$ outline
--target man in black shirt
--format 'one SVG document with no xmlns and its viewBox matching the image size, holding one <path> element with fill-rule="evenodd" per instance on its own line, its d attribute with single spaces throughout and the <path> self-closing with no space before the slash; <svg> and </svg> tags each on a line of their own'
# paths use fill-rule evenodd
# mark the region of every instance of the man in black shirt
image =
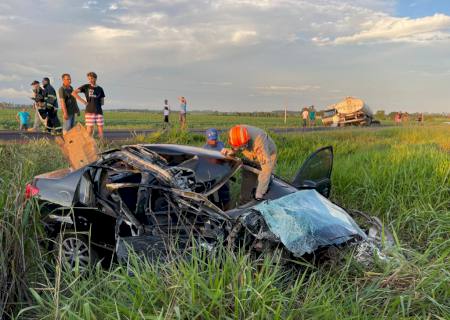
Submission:
<svg viewBox="0 0 450 320">
<path fill-rule="evenodd" d="M 63 126 L 63 135 L 72 128 L 74 127 L 75 123 L 75 115 L 80 115 L 80 111 L 77 104 L 76 99 L 72 96 L 73 88 L 71 85 L 71 76 L 66 73 L 62 75 L 62 79 L 63 83 L 58 92 L 60 103 L 64 121 Z"/>
<path fill-rule="evenodd" d="M 92 135 L 95 123 L 97 126 L 99 139 L 103 137 L 103 128 L 104 122 L 102 106 L 104 105 L 104 100 L 105 96 L 104 92 L 102 88 L 96 84 L 97 79 L 97 75 L 93 72 L 89 72 L 87 75 L 88 81 L 89 83 L 82 86 L 72 92 L 72 96 L 82 103 L 86 106 L 85 113 L 85 122 L 87 129 L 88 133 Z M 86 100 L 80 97 L 79 92 L 84 93 Z"/>
</svg>

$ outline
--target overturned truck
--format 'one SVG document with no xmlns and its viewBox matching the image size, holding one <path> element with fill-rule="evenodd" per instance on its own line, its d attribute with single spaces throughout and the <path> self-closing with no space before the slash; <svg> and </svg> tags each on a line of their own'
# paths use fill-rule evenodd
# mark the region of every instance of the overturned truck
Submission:
<svg viewBox="0 0 450 320">
<path fill-rule="evenodd" d="M 27 187 L 27 195 L 40 201 L 44 223 L 48 236 L 61 242 L 62 255 L 69 264 L 87 265 L 102 258 L 114 256 L 121 260 L 127 260 L 130 249 L 151 259 L 165 260 L 174 253 L 188 252 L 195 246 L 200 246 L 212 251 L 218 244 L 232 248 L 243 247 L 253 252 L 264 252 L 278 248 L 291 257 L 319 254 L 331 248 L 362 244 L 379 249 L 382 237 L 389 237 L 378 219 L 362 214 L 360 227 L 347 211 L 327 199 L 330 193 L 333 156 L 332 147 L 321 148 L 308 158 L 290 183 L 274 175 L 269 190 L 262 201 L 253 200 L 247 203 L 238 204 L 239 192 L 239 172 L 258 174 L 259 167 L 236 158 L 225 157 L 221 153 L 190 146 L 162 144 L 137 144 L 103 152 L 97 160 L 76 170 L 64 169 L 36 176 Z M 217 198 L 218 190 L 227 184 L 231 190 L 230 205 L 225 206 Z"/>
<path fill-rule="evenodd" d="M 380 121 L 374 120 L 372 111 L 366 103 L 362 100 L 357 98 L 351 97 L 347 97 L 342 101 L 336 104 L 329 106 L 327 109 L 323 111 L 322 122 L 326 126 L 339 127 L 355 125 L 360 126 L 380 125 Z"/>
</svg>

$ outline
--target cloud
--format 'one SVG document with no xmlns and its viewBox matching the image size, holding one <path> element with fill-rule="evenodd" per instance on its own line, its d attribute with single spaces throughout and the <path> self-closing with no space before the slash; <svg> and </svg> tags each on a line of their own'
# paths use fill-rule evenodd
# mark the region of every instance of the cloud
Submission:
<svg viewBox="0 0 450 320">
<path fill-rule="evenodd" d="M 98 5 L 98 2 L 94 0 L 91 0 L 84 2 L 82 6 L 83 9 L 92 9 L 90 8 L 94 7 Z"/>
<path fill-rule="evenodd" d="M 0 101 L 4 101 L 7 99 L 19 99 L 28 98 L 32 95 L 31 94 L 29 91 L 23 90 L 18 90 L 14 88 L 0 88 Z"/>
<path fill-rule="evenodd" d="M 389 16 L 379 16 L 378 19 L 366 21 L 362 26 L 364 30 L 348 36 L 339 36 L 333 39 L 329 37 L 313 37 L 312 41 L 318 44 L 334 44 L 339 45 L 359 43 L 405 42 L 416 43 L 434 42 L 435 41 L 450 40 L 450 16 L 442 14 L 435 14 L 435 15 L 415 19 L 411 18 L 401 18 Z"/>
<path fill-rule="evenodd" d="M 330 89 L 338 88 L 343 91 L 337 95 L 356 95 L 391 105 L 412 105 L 419 108 L 425 92 L 442 108 L 448 108 L 449 94 L 442 79 L 405 74 L 404 69 L 413 67 L 423 73 L 450 69 L 447 16 L 441 15 L 420 18 L 396 17 L 397 1 L 387 0 L 153 0 L 84 0 L 75 5 L 69 0 L 39 1 L 39 10 L 46 13 L 46 19 L 36 19 L 35 8 L 26 0 L 1 0 L 0 5 L 0 41 L 4 48 L 0 65 L 0 87 L 9 88 L 24 85 L 26 90 L 32 80 L 52 75 L 57 80 L 62 72 L 70 72 L 75 82 L 84 81 L 86 71 L 95 70 L 99 74 L 101 83 L 108 92 L 108 107 L 112 104 L 123 106 L 160 105 L 162 96 L 179 95 L 178 91 L 189 97 L 193 108 L 203 108 L 220 103 L 223 110 L 270 107 L 291 95 L 301 100 L 314 102 L 331 95 Z M 378 49 L 362 45 L 355 48 L 354 43 L 378 43 Z M 433 45 L 411 50 L 411 44 L 433 43 Z M 42 34 L 51 34 L 51 39 L 43 44 Z M 64 19 L 69 6 L 71 19 Z"/>
<path fill-rule="evenodd" d="M 38 76 L 40 77 L 49 74 L 48 70 L 50 66 L 46 66 L 41 64 L 15 63 L 17 62 L 7 62 L 3 64 L 3 68 L 7 70 L 9 70 L 15 74 L 26 76 Z"/>
<path fill-rule="evenodd" d="M 257 86 L 253 88 L 263 94 L 274 95 L 279 95 L 292 94 L 310 91 L 314 91 L 320 89 L 320 86 L 316 85 L 302 85 L 296 86 L 274 85 L 268 85 L 266 86 Z"/>
<path fill-rule="evenodd" d="M 252 42 L 254 43 L 255 38 L 256 40 L 257 33 L 256 31 L 250 30 L 241 30 L 234 32 L 231 38 L 231 41 L 236 44 L 242 43 L 245 42 Z"/>
<path fill-rule="evenodd" d="M 16 81 L 21 79 L 21 77 L 15 74 L 1 74 L 0 72 L 0 81 L 5 82 L 11 82 Z"/>
<path fill-rule="evenodd" d="M 116 38 L 130 37 L 134 36 L 137 32 L 138 31 L 132 30 L 128 30 L 115 28 L 111 28 L 102 26 L 92 26 L 94 27 L 89 27 L 89 33 L 98 39 L 103 40 L 110 40 Z"/>
</svg>

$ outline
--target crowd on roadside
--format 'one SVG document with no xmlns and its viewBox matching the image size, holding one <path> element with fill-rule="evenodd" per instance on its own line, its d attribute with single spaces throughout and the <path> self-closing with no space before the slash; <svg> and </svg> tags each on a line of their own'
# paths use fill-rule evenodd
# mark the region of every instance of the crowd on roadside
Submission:
<svg viewBox="0 0 450 320">
<path fill-rule="evenodd" d="M 396 112 L 394 116 L 394 121 L 396 125 L 407 124 L 409 121 L 409 116 L 408 112 Z M 421 125 L 424 123 L 424 117 L 423 113 L 418 113 L 417 116 L 416 120 L 420 126 Z"/>
<path fill-rule="evenodd" d="M 47 131 L 52 133 L 62 131 L 64 134 L 75 126 L 77 116 L 81 116 L 77 101 L 85 106 L 85 111 L 84 118 L 87 131 L 92 135 L 96 124 L 99 138 L 103 136 L 103 129 L 104 121 L 102 108 L 104 104 L 105 94 L 103 88 L 97 84 L 97 74 L 94 72 L 87 72 L 87 83 L 75 89 L 71 85 L 72 82 L 70 74 L 66 73 L 62 74 L 61 79 L 61 86 L 57 92 L 51 84 L 49 77 L 44 77 L 42 81 L 42 86 L 36 79 L 31 83 L 32 89 L 32 93 L 34 117 L 33 127 L 30 127 L 30 114 L 24 109 L 17 114 L 17 118 L 20 130 L 38 131 L 42 125 Z M 63 122 L 62 127 L 58 116 L 59 105 L 62 113 Z M 81 93 L 84 97 L 80 96 Z"/>
<path fill-rule="evenodd" d="M 84 121 L 87 130 L 89 134 L 93 135 L 95 126 L 97 126 L 97 133 L 99 138 L 103 138 L 104 119 L 103 110 L 105 95 L 103 88 L 97 84 L 97 74 L 94 72 L 89 72 L 86 77 L 89 82 L 75 89 L 71 86 L 72 82 L 70 74 L 66 73 L 62 74 L 61 79 L 61 85 L 57 94 L 48 77 L 44 77 L 42 81 L 42 85 L 36 80 L 31 83 L 33 104 L 34 118 L 33 126 L 30 125 L 31 116 L 29 112 L 24 108 L 16 114 L 16 118 L 19 124 L 19 130 L 36 131 L 40 131 L 41 124 L 46 131 L 53 133 L 62 131 L 63 135 L 76 125 L 76 116 L 80 117 L 81 112 L 77 102 L 85 106 Z M 187 100 L 182 95 L 179 99 L 179 122 L 182 129 L 187 128 Z M 165 99 L 163 109 L 163 127 L 165 128 L 170 125 L 170 116 L 171 108 L 167 99 Z M 59 105 L 62 113 L 63 122 L 62 127 L 58 116 Z M 84 97 L 80 96 L 82 93 Z"/>
<path fill-rule="evenodd" d="M 316 111 L 313 105 L 308 107 L 303 108 L 302 113 L 301 111 L 302 123 L 303 128 L 316 126 Z"/>
</svg>

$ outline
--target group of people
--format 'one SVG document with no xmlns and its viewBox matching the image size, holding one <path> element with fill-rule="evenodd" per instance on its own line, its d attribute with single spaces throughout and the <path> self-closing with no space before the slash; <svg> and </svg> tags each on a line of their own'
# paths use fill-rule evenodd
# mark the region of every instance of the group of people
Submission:
<svg viewBox="0 0 450 320">
<path fill-rule="evenodd" d="M 34 101 L 33 107 L 35 111 L 34 123 L 31 131 L 38 131 L 41 123 L 45 128 L 48 132 L 54 131 L 62 130 L 64 134 L 75 126 L 76 116 L 80 116 L 80 111 L 77 101 L 85 106 L 85 123 L 88 133 L 92 135 L 96 124 L 98 131 L 98 136 L 103 138 L 103 131 L 104 121 L 102 108 L 104 104 L 105 94 L 103 88 L 97 85 L 97 74 L 94 72 L 88 72 L 87 77 L 88 82 L 74 90 L 71 84 L 71 75 L 65 72 L 61 77 L 62 83 L 57 93 L 50 83 L 50 79 L 46 77 L 42 79 L 42 85 L 36 80 L 31 83 L 33 94 L 32 98 Z M 24 109 L 16 115 L 20 130 L 28 130 L 30 117 L 29 113 Z M 59 106 L 61 107 L 63 122 L 62 128 L 57 115 Z M 84 96 L 84 98 L 80 96 L 81 92 Z"/>
<path fill-rule="evenodd" d="M 178 98 L 180 103 L 179 108 L 179 116 L 180 128 L 185 129 L 187 125 L 187 102 L 186 97 L 182 96 Z M 163 115 L 164 119 L 163 117 L 164 128 L 165 128 L 170 124 L 169 119 L 171 108 L 169 104 L 167 99 L 164 100 Z"/>
<path fill-rule="evenodd" d="M 408 123 L 409 119 L 409 114 L 406 112 L 396 112 L 394 116 L 394 121 L 396 125 L 399 125 L 403 123 Z M 416 122 L 417 120 L 418 124 L 423 124 L 424 120 L 424 116 L 423 113 L 419 113 L 418 112 Z"/>
<path fill-rule="evenodd" d="M 263 199 L 268 190 L 272 174 L 275 168 L 277 157 L 277 149 L 275 143 L 265 131 L 259 128 L 247 125 L 236 125 L 231 128 L 228 133 L 228 143 L 231 148 L 226 148 L 224 143 L 219 140 L 219 134 L 217 129 L 211 128 L 206 131 L 206 143 L 203 148 L 220 152 L 226 156 L 234 156 L 240 153 L 247 159 L 257 164 L 260 168 L 260 172 L 258 175 L 245 169 L 242 173 L 242 178 L 240 198 L 240 204 L 246 203 L 254 199 L 259 200 Z M 212 197 L 212 202 L 225 210 L 228 209 L 231 200 L 229 184 L 224 184 Z"/>
<path fill-rule="evenodd" d="M 303 108 L 303 110 L 301 114 L 302 118 L 302 122 L 303 128 L 306 128 L 308 126 L 315 126 L 316 124 L 316 111 L 313 105 L 312 106 Z"/>
</svg>

